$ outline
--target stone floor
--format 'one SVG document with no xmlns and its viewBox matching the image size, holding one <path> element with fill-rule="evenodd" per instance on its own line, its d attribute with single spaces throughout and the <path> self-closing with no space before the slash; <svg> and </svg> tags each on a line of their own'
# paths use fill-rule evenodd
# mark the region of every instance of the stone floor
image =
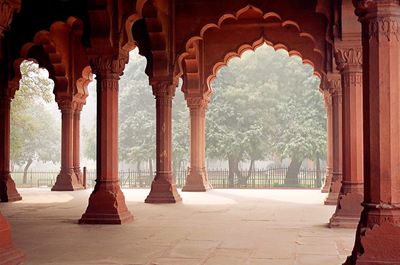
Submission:
<svg viewBox="0 0 400 265">
<path fill-rule="evenodd" d="M 77 221 L 86 208 L 90 190 L 74 192 L 51 192 L 45 189 L 19 189 L 24 201 L 0 205 L 0 210 L 9 220 L 13 229 L 13 237 L 18 247 L 26 253 L 27 259 L 26 264 L 52 264 L 75 265 L 80 264 L 112 265 L 116 264 L 177 265 L 234 265 L 238 264 L 259 265 L 339 265 L 351 251 L 355 232 L 348 229 L 327 229 L 327 222 L 334 210 L 334 206 L 325 206 L 321 204 L 326 195 L 314 190 L 215 190 L 205 193 L 182 193 L 183 203 L 172 205 L 155 205 L 142 203 L 150 190 L 124 190 L 128 206 L 136 218 L 133 223 L 120 226 L 78 225 Z"/>
</svg>

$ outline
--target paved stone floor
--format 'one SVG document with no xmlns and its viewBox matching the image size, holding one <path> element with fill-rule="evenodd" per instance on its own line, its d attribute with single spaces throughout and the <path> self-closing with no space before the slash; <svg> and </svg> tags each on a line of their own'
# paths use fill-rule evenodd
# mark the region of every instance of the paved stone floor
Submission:
<svg viewBox="0 0 400 265">
<path fill-rule="evenodd" d="M 124 190 L 128 206 L 135 217 L 134 223 L 120 226 L 88 225 L 78 225 L 77 221 L 86 208 L 90 190 L 74 192 L 51 192 L 47 189 L 19 189 L 24 201 L 0 205 L 0 210 L 12 224 L 14 241 L 27 255 L 27 264 L 101 265 L 129 264 L 158 265 L 234 265 L 239 264 L 260 265 L 340 265 L 351 251 L 355 232 L 350 229 L 327 229 L 327 222 L 334 210 L 334 206 L 325 206 L 321 203 L 326 195 L 314 190 L 215 190 L 205 193 L 182 193 L 183 203 L 172 205 L 155 205 L 142 203 L 150 190 Z"/>
</svg>

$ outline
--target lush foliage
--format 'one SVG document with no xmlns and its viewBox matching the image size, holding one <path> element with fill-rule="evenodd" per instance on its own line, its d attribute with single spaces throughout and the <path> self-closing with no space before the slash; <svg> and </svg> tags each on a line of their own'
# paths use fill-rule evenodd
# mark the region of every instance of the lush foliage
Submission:
<svg viewBox="0 0 400 265">
<path fill-rule="evenodd" d="M 29 167 L 33 161 L 54 162 L 60 161 L 60 134 L 59 125 L 51 112 L 48 108 L 46 104 L 55 98 L 52 93 L 53 87 L 53 82 L 49 79 L 46 71 L 37 67 L 39 66 L 32 62 L 26 61 L 21 64 L 21 70 L 22 78 L 20 82 L 20 86 L 12 102 L 11 109 L 11 159 L 13 163 L 20 165 L 25 165 L 25 170 Z"/>
<path fill-rule="evenodd" d="M 207 152 L 210 157 L 228 159 L 231 171 L 239 172 L 237 164 L 242 160 L 247 159 L 251 161 L 253 166 L 254 161 L 271 157 L 277 155 L 282 158 L 289 158 L 294 162 L 300 162 L 306 158 L 322 157 L 325 151 L 326 142 L 325 115 L 322 98 L 318 90 L 319 80 L 312 73 L 312 68 L 303 65 L 299 57 L 289 57 L 285 51 L 276 52 L 270 47 L 265 45 L 252 52 L 246 52 L 241 59 L 233 59 L 228 66 L 222 69 L 213 85 L 214 94 L 207 116 Z"/>
</svg>

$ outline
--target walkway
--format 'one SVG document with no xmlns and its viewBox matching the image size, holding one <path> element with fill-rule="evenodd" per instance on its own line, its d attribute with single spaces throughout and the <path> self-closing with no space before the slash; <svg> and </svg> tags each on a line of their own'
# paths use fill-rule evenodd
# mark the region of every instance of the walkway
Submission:
<svg viewBox="0 0 400 265">
<path fill-rule="evenodd" d="M 328 219 L 334 211 L 334 207 L 321 205 L 325 195 L 315 190 L 216 190 L 206 193 L 181 193 L 184 202 L 176 205 L 154 205 L 142 203 L 150 190 L 124 190 L 128 206 L 136 218 L 133 223 L 121 226 L 109 226 L 77 225 L 77 221 L 87 205 L 87 199 L 91 191 L 67 192 L 52 192 L 42 189 L 19 189 L 24 201 L 0 205 L 0 210 L 12 224 L 14 241 L 27 255 L 27 264 L 100 265 L 132 264 L 139 265 L 234 265 L 238 264 L 259 265 L 340 265 L 350 252 L 354 242 L 354 230 L 330 229 L 326 227 Z"/>
</svg>

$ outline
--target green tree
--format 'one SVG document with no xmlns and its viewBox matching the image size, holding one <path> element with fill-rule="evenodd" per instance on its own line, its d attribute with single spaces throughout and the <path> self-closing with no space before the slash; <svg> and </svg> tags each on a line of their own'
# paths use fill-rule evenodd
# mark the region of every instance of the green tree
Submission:
<svg viewBox="0 0 400 265">
<path fill-rule="evenodd" d="M 148 162 L 150 171 L 153 172 L 153 161 L 155 157 L 156 134 L 155 105 L 155 100 L 147 76 L 144 71 L 146 64 L 145 58 L 138 55 L 136 50 L 130 54 L 130 61 L 125 70 L 120 82 L 119 134 L 119 151 L 121 160 L 131 163 L 136 162 L 139 171 L 142 162 Z M 173 108 L 173 160 L 174 170 L 179 170 L 182 163 L 188 155 L 188 119 L 187 108 L 182 94 L 177 87 Z"/>
<path fill-rule="evenodd" d="M 298 173 L 302 162 L 305 158 L 314 158 L 317 154 L 322 157 L 325 147 L 325 114 L 321 97 L 318 91 L 318 79 L 312 76 L 312 69 L 303 65 L 298 57 L 289 57 L 285 51 L 276 51 L 265 45 L 255 51 L 243 54 L 241 59 L 234 59 L 230 62 L 228 67 L 222 68 L 213 85 L 214 93 L 207 117 L 207 151 L 210 157 L 228 159 L 229 167 L 230 184 L 232 185 L 236 174 L 239 184 L 245 184 L 256 161 L 269 156 L 277 155 L 291 160 L 287 176 L 287 183 L 296 182 Z M 250 160 L 250 166 L 248 176 L 241 176 L 238 165 L 244 159 Z"/>
<path fill-rule="evenodd" d="M 33 62 L 26 61 L 21 64 L 21 71 L 22 77 L 19 88 L 12 103 L 11 112 L 11 159 L 13 163 L 20 165 L 25 165 L 23 182 L 26 183 L 27 179 L 27 172 L 33 161 L 54 162 L 59 162 L 60 158 L 60 131 L 56 121 L 53 115 L 46 105 L 55 97 L 52 94 L 53 86 L 53 82 L 49 79 L 46 71 L 40 68 Z"/>
</svg>

